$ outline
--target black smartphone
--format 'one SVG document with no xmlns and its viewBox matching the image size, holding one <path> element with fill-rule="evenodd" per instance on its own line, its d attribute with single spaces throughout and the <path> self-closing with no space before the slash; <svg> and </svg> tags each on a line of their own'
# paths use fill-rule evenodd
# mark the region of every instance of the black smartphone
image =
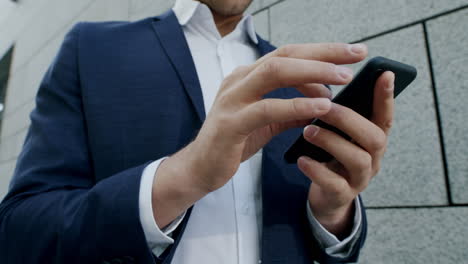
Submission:
<svg viewBox="0 0 468 264">
<path fill-rule="evenodd" d="M 369 119 L 371 117 L 373 105 L 373 97 L 375 84 L 379 76 L 386 71 L 392 71 L 395 75 L 395 80 L 394 97 L 396 97 L 416 78 L 417 70 L 412 66 L 382 57 L 374 57 L 366 64 L 349 84 L 331 100 L 335 103 L 342 105 L 352 109 L 356 112 Z M 327 162 L 333 159 L 331 155 L 322 149 L 312 144 L 305 140 L 302 134 L 284 154 L 284 158 L 287 163 L 296 163 L 298 158 L 304 155 L 320 162 Z M 318 119 L 314 119 L 312 124 L 334 132 L 349 140 L 350 137 L 338 129 Z"/>
</svg>

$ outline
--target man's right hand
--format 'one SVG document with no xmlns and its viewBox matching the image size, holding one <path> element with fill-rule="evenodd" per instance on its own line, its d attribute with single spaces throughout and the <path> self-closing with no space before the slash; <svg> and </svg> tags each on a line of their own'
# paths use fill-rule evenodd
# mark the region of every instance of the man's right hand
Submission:
<svg viewBox="0 0 468 264">
<path fill-rule="evenodd" d="M 152 194 L 153 211 L 156 221 L 161 228 L 167 225 L 205 195 L 220 188 L 229 181 L 236 172 L 241 162 L 249 158 L 266 144 L 276 135 L 287 129 L 307 125 L 311 119 L 324 115 L 331 109 L 330 92 L 323 84 L 343 85 L 349 83 L 352 79 L 351 69 L 338 65 L 355 63 L 364 59 L 367 54 L 367 48 L 360 44 L 354 45 L 333 43 L 335 44 L 300 44 L 284 46 L 261 58 L 252 65 L 238 68 L 223 81 L 212 107 L 202 127 L 195 140 L 184 148 L 162 162 L 156 173 Z M 295 87 L 307 97 L 288 99 L 262 99 L 264 95 L 280 87 Z"/>
</svg>

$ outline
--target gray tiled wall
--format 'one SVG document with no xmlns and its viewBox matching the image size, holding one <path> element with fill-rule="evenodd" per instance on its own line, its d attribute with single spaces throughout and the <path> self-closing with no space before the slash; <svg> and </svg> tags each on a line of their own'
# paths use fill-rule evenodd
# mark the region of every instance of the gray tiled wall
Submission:
<svg viewBox="0 0 468 264">
<path fill-rule="evenodd" d="M 248 10 L 253 13 L 258 33 L 276 45 L 305 42 L 350 42 L 363 41 L 370 47 L 370 56 L 380 55 L 403 61 L 416 66 L 418 70 L 418 78 L 397 100 L 394 126 L 382 170 L 362 196 L 368 208 L 369 228 L 368 238 L 360 263 L 468 263 L 468 230 L 466 226 L 468 215 L 468 87 L 468 0 L 347 0 L 255 0 Z M 85 20 L 135 20 L 160 13 L 173 6 L 174 0 L 23 0 L 13 6 L 0 4 L 0 56 L 15 42 L 15 49 L 0 139 L 0 200 L 5 193 L 29 124 L 28 114 L 34 106 L 34 97 L 40 81 L 65 35 L 75 22 Z M 350 66 L 357 71 L 362 64 Z M 332 87 L 336 93 L 342 87 Z"/>
<path fill-rule="evenodd" d="M 453 202 L 458 203 L 468 203 L 468 191 L 466 188 L 468 185 L 468 114 L 468 70 L 466 66 L 468 62 L 468 8 L 449 16 L 441 17 L 428 22 L 427 27 L 435 77 L 435 81 L 441 114 L 445 147 L 448 165 L 448 171 L 450 187 Z"/>
<path fill-rule="evenodd" d="M 418 24 L 365 42 L 369 48 L 369 57 L 380 55 L 413 65 L 418 69 L 418 77 L 410 87 L 401 94 L 396 101 L 394 126 L 391 132 L 388 150 L 385 157 L 381 172 L 363 195 L 367 206 L 399 206 L 422 205 L 444 205 L 448 202 L 445 183 L 442 157 L 440 147 L 437 123 L 435 119 L 436 114 L 432 91 L 430 73 L 425 47 L 423 27 Z M 405 49 L 389 49 L 389 47 L 399 47 L 404 45 Z M 354 67 L 356 72 L 363 62 Z"/>
</svg>

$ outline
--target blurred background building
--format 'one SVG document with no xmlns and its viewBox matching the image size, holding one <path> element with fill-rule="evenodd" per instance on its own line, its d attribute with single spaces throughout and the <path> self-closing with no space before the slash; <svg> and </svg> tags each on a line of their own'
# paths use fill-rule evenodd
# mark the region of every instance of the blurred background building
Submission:
<svg viewBox="0 0 468 264">
<path fill-rule="evenodd" d="M 368 209 L 369 227 L 368 238 L 360 263 L 468 263 L 468 40 L 468 0 L 266 0 L 255 0 L 249 10 L 254 16 L 258 33 L 276 45 L 305 42 L 365 42 L 369 47 L 371 56 L 381 55 L 415 65 L 419 72 L 418 79 L 397 99 L 395 123 L 382 170 L 363 196 Z M 0 0 L 0 200 L 5 195 L 30 122 L 29 114 L 35 105 L 34 97 L 39 84 L 67 32 L 77 21 L 134 20 L 159 14 L 170 8 L 174 2 L 167 0 Z M 352 66 L 356 71 L 362 64 Z M 341 87 L 334 87 L 335 93 Z"/>
</svg>

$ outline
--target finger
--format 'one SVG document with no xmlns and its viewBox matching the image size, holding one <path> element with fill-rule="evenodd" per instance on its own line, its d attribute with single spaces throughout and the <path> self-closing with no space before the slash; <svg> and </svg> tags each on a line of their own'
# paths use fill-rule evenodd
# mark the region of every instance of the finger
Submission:
<svg viewBox="0 0 468 264">
<path fill-rule="evenodd" d="M 304 95 L 311 98 L 318 97 L 328 98 L 330 99 L 332 98 L 332 94 L 331 90 L 324 85 L 323 84 L 313 83 L 309 83 L 311 84 L 306 84 L 298 86 L 297 89 L 298 90 Z"/>
<path fill-rule="evenodd" d="M 351 192 L 351 188 L 345 178 L 342 177 L 329 169 L 323 164 L 309 158 L 310 157 L 303 156 L 298 159 L 297 163 L 299 168 L 309 179 L 322 188 L 325 192 L 333 194 L 342 195 Z"/>
<path fill-rule="evenodd" d="M 235 69 L 227 76 L 224 79 L 221 86 L 220 85 L 219 89 L 217 93 L 217 96 L 227 89 L 228 89 L 234 85 L 231 84 L 233 84 L 244 78 L 251 70 L 250 66 L 240 66 Z"/>
<path fill-rule="evenodd" d="M 337 161 L 343 165 L 348 172 L 347 177 L 351 186 L 361 189 L 370 180 L 372 169 L 372 158 L 370 154 L 356 145 L 333 132 L 323 128 L 319 128 L 318 126 L 310 125 L 304 128 L 304 138 L 309 142 L 323 149 L 333 156 Z"/>
<path fill-rule="evenodd" d="M 308 84 L 299 85 L 297 88 L 302 94 L 308 97 L 319 97 L 332 98 L 332 93 L 330 89 L 323 84 L 315 83 L 306 83 Z M 237 68 L 229 75 L 223 80 L 223 85 L 219 88 L 218 94 L 224 90 L 228 87 L 233 83 L 245 77 L 249 73 L 248 66 L 241 66 Z"/>
<path fill-rule="evenodd" d="M 353 76 L 351 69 L 333 64 L 324 62 L 299 59 L 283 58 L 274 57 L 267 60 L 262 64 L 247 75 L 242 84 L 237 90 L 242 98 L 258 99 L 269 92 L 281 87 L 295 87 L 306 84 L 311 83 L 340 84 L 345 84 L 350 82 Z"/>
<path fill-rule="evenodd" d="M 366 45 L 360 43 L 356 44 L 336 43 L 306 43 L 304 44 L 291 44 L 283 46 L 268 54 L 259 59 L 253 66 L 255 68 L 269 58 L 274 57 L 284 57 L 310 60 L 314 60 L 333 63 L 336 64 L 350 64 L 358 62 L 362 60 L 367 56 L 368 50 Z"/>
<path fill-rule="evenodd" d="M 373 114 L 371 120 L 379 127 L 388 135 L 389 132 L 392 125 L 394 112 L 394 84 L 395 76 L 393 72 L 387 71 L 379 77 L 376 83 L 374 94 L 373 110 Z"/>
<path fill-rule="evenodd" d="M 242 124 L 239 124 L 245 132 L 253 131 L 255 129 L 274 123 L 298 120 L 309 120 L 320 116 L 327 113 L 329 111 L 331 104 L 330 100 L 326 98 L 295 98 L 291 99 L 264 99 L 252 104 L 251 104 L 241 111 L 241 116 Z"/>
<path fill-rule="evenodd" d="M 273 136 L 275 136 L 289 129 L 294 128 L 303 128 L 309 124 L 311 123 L 312 119 L 306 119 L 302 120 L 295 120 L 282 122 L 274 124 L 271 125 L 270 128 Z"/>
<path fill-rule="evenodd" d="M 360 146 L 373 155 L 385 148 L 386 142 L 386 135 L 377 125 L 349 108 L 333 103 L 329 113 L 319 118 L 328 124 L 337 128 L 349 136 Z"/>
</svg>

